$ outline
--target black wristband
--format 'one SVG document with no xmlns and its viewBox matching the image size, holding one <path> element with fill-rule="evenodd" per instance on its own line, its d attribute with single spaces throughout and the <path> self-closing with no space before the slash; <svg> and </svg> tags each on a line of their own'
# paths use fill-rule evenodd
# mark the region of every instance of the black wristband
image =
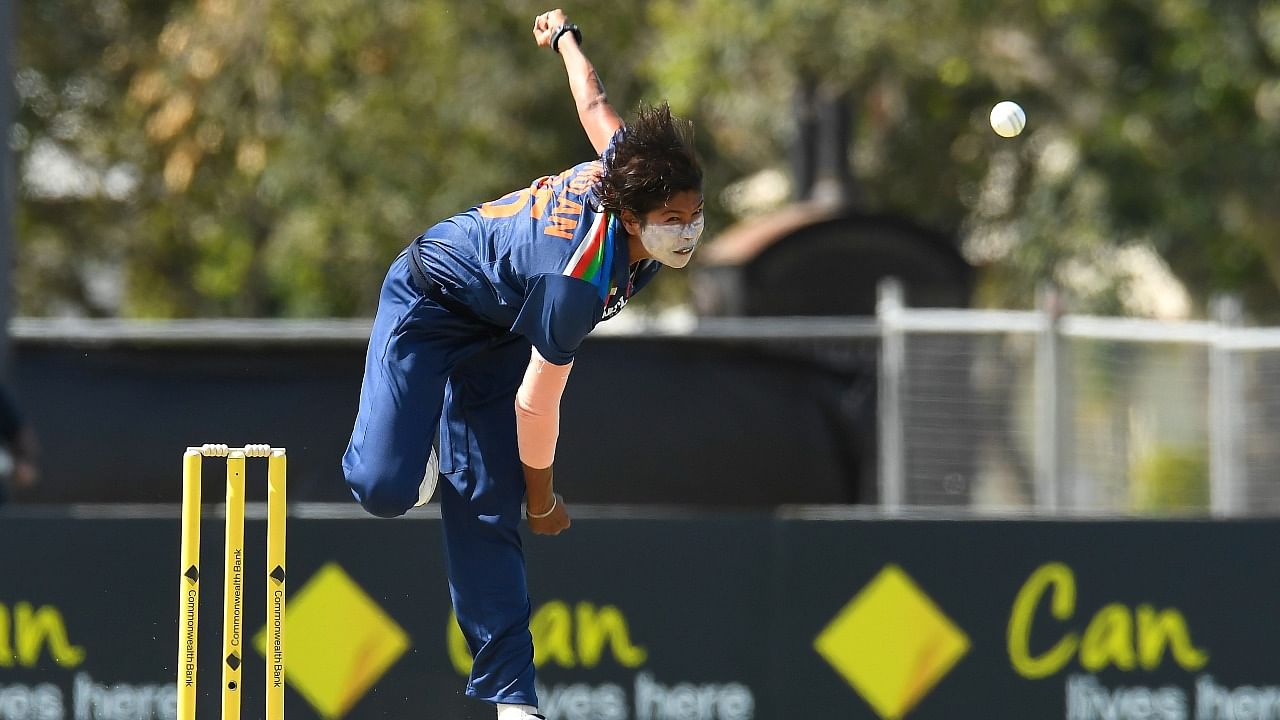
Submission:
<svg viewBox="0 0 1280 720">
<path fill-rule="evenodd" d="M 575 24 L 570 23 L 563 25 L 557 29 L 552 38 L 550 44 L 551 48 L 559 54 L 558 43 L 561 37 L 566 33 L 572 33 L 577 43 L 581 46 L 582 38 L 582 34 L 580 28 Z"/>
</svg>

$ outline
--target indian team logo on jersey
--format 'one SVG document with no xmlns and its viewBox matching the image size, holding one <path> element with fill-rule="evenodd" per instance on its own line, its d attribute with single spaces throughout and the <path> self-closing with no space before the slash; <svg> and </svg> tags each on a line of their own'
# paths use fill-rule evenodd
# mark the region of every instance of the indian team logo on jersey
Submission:
<svg viewBox="0 0 1280 720">
<path fill-rule="evenodd" d="M 607 303 L 603 311 L 602 320 L 607 320 L 616 315 L 624 308 L 629 299 L 625 293 L 619 293 L 618 289 L 615 285 L 610 292 L 610 298 L 611 302 Z"/>
</svg>

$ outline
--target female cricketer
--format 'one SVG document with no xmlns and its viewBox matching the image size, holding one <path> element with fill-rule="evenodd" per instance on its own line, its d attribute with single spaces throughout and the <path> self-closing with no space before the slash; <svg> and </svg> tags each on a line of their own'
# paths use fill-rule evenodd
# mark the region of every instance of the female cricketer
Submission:
<svg viewBox="0 0 1280 720">
<path fill-rule="evenodd" d="M 600 157 L 438 223 L 416 239 L 393 262 L 383 284 L 368 350 L 356 423 L 342 463 L 346 479 L 360 505 L 378 517 L 395 517 L 428 500 L 439 482 L 448 581 L 456 616 L 474 658 L 466 695 L 495 704 L 500 720 L 537 718 L 529 600 L 519 526 L 522 500 L 531 532 L 554 536 L 571 526 L 566 502 L 554 492 L 552 467 L 558 432 L 559 402 L 580 343 L 599 322 L 616 314 L 663 266 L 685 267 L 703 231 L 701 169 L 693 148 L 691 124 L 672 117 L 666 105 L 643 107 L 626 126 L 607 100 L 595 70 L 580 48 L 581 32 L 559 9 L 537 16 L 533 31 L 538 46 L 551 48 L 563 58 L 581 124 Z"/>
</svg>

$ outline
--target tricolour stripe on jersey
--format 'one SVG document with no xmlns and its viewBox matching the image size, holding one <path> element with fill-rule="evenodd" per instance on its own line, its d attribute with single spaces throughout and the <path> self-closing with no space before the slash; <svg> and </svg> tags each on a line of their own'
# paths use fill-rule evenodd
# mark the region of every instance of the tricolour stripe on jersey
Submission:
<svg viewBox="0 0 1280 720">
<path fill-rule="evenodd" d="M 562 274 L 578 278 L 599 285 L 600 278 L 608 275 L 610 250 L 608 240 L 608 214 L 602 213 L 596 216 L 582 243 L 570 259 Z"/>
</svg>

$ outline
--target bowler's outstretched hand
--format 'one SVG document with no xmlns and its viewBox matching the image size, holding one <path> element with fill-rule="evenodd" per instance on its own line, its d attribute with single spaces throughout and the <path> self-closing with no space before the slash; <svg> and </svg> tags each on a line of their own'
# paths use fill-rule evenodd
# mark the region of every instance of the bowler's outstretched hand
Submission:
<svg viewBox="0 0 1280 720">
<path fill-rule="evenodd" d="M 560 8 L 538 15 L 535 19 L 533 31 L 535 39 L 539 47 L 549 47 L 555 31 L 568 23 L 567 16 Z"/>
</svg>

